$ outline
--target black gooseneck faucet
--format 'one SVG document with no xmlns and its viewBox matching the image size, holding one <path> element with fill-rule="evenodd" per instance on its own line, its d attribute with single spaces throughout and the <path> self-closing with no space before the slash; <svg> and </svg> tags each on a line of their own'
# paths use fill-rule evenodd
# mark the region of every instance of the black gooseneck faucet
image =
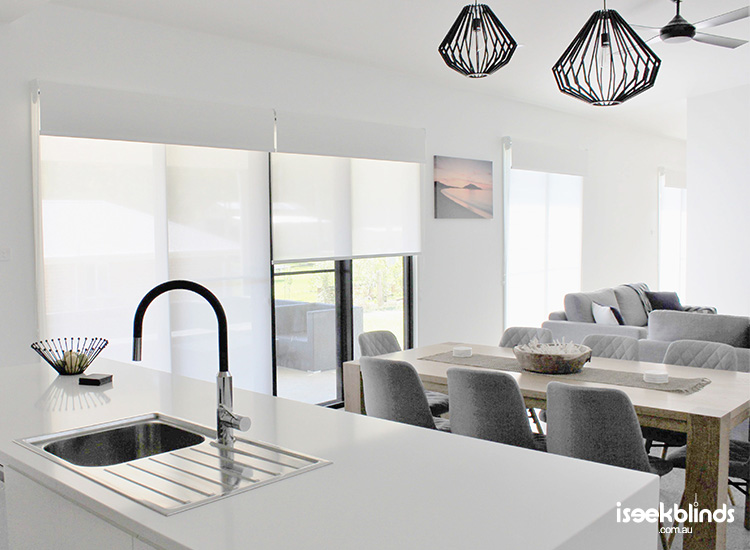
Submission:
<svg viewBox="0 0 750 550">
<path fill-rule="evenodd" d="M 233 413 L 233 391 L 232 380 L 228 365 L 228 331 L 225 311 L 216 296 L 203 286 L 195 282 L 184 280 L 173 280 L 157 285 L 144 296 L 136 309 L 133 326 L 133 361 L 140 361 L 142 349 L 142 325 L 146 310 L 154 299 L 166 292 L 179 289 L 191 291 L 200 295 L 211 305 L 217 317 L 219 346 L 219 371 L 217 377 L 217 442 L 221 445 L 230 446 L 234 440 L 232 429 L 247 431 L 251 423 L 250 419 Z"/>
</svg>

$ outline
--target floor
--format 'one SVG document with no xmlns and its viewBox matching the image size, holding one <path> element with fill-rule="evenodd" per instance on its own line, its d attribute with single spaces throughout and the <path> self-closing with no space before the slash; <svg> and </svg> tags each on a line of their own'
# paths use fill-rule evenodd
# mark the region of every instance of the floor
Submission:
<svg viewBox="0 0 750 550">
<path fill-rule="evenodd" d="M 277 367 L 277 396 L 308 403 L 315 404 L 330 401 L 336 399 L 336 370 L 314 371 L 305 371 L 297 369 L 282 367 Z"/>
<path fill-rule="evenodd" d="M 735 521 L 728 524 L 727 533 L 727 550 L 747 550 L 750 546 L 750 531 L 744 529 L 743 523 L 745 496 L 735 489 L 732 489 L 735 501 L 734 512 Z M 675 504 L 679 504 L 681 497 L 685 479 L 684 470 L 676 469 L 662 478 L 660 488 L 660 501 L 663 502 L 666 508 L 670 507 Z M 670 550 L 682 550 L 682 535 L 678 534 Z"/>
</svg>

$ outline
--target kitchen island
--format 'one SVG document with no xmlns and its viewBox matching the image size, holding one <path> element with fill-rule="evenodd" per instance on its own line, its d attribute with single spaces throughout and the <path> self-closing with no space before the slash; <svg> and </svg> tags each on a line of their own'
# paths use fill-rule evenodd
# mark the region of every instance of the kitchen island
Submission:
<svg viewBox="0 0 750 550">
<path fill-rule="evenodd" d="M 10 550 L 47 549 L 52 536 L 55 550 L 124 549 L 213 550 L 319 548 L 397 549 L 484 548 L 522 549 L 657 548 L 657 526 L 652 523 L 617 523 L 617 508 L 657 508 L 659 483 L 656 476 L 418 428 L 236 389 L 234 410 L 252 418 L 253 425 L 244 436 L 331 461 L 329 465 L 167 517 L 112 491 L 14 442 L 20 439 L 158 411 L 213 428 L 215 421 L 215 384 L 99 358 L 90 370 L 114 374 L 114 384 L 101 387 L 78 386 L 76 377 L 59 377 L 45 363 L 0 368 L 0 462 L 5 468 Z"/>
</svg>

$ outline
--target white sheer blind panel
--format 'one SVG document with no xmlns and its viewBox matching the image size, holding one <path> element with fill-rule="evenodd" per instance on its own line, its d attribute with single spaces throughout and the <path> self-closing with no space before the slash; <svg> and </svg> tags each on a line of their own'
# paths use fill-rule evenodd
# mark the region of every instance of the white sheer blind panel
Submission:
<svg viewBox="0 0 750 550">
<path fill-rule="evenodd" d="M 345 158 L 287 154 L 271 154 L 271 168 L 273 224 L 273 249 L 274 261 L 290 261 L 314 259 L 342 258 L 351 256 L 352 250 L 351 228 L 350 161 Z"/>
<path fill-rule="evenodd" d="M 506 278 L 506 326 L 539 326 L 546 318 L 550 311 L 560 309 L 565 294 L 580 289 L 581 270 L 582 204 L 582 177 L 556 174 L 512 169 L 510 173 L 510 181 L 506 183 L 508 200 L 507 206 L 508 228 L 505 238 L 507 253 Z"/>
<path fill-rule="evenodd" d="M 279 111 L 276 116 L 277 142 L 276 152 L 293 153 L 412 162 L 420 163 L 425 161 L 425 130 L 420 128 L 412 128 L 323 116 Z"/>
<path fill-rule="evenodd" d="M 352 208 L 352 255 L 357 257 L 416 254 L 420 252 L 420 190 L 421 166 L 415 163 L 374 161 L 376 160 L 351 159 Z"/>
<path fill-rule="evenodd" d="M 659 288 L 678 292 L 679 296 L 684 296 L 686 291 L 687 212 L 687 193 L 685 173 L 677 171 L 660 169 L 658 178 L 659 192 L 659 216 L 658 220 L 659 236 Z"/>
<path fill-rule="evenodd" d="M 420 251 L 420 211 L 419 202 L 421 165 L 413 163 L 277 153 L 271 155 L 271 170 L 273 221 L 273 260 L 278 263 L 308 260 L 339 259 L 358 257 L 415 254 Z"/>
<path fill-rule="evenodd" d="M 37 81 L 31 85 L 37 89 L 40 102 L 40 131 L 41 135 L 107 139 L 155 143 L 162 143 L 264 151 L 273 151 L 274 115 L 272 109 L 224 104 L 122 91 L 42 81 Z"/>
<path fill-rule="evenodd" d="M 137 304 L 148 290 L 165 280 L 183 278 L 197 281 L 213 291 L 225 307 L 229 324 L 230 363 L 237 387 L 271 393 L 269 230 L 267 153 L 104 140 L 40 136 L 42 236 L 47 336 L 102 336 L 111 341 L 103 355 L 129 362 L 132 345 L 132 319 Z M 153 302 L 144 321 L 144 365 L 211 381 L 215 375 L 217 352 L 217 330 L 214 312 L 204 300 L 189 292 L 174 292 Z"/>
<path fill-rule="evenodd" d="M 168 276 L 163 260 L 164 250 L 159 247 L 165 238 L 164 211 L 160 207 L 159 187 L 163 176 L 164 145 L 41 136 L 40 141 L 40 191 L 43 240 L 46 328 L 43 338 L 102 336 L 110 341 L 102 356 L 129 362 L 132 351 L 132 321 L 135 308 L 145 292 Z M 167 302 L 154 303 L 144 330 L 144 366 L 168 371 L 170 362 Z"/>
<path fill-rule="evenodd" d="M 512 138 L 511 167 L 517 169 L 558 174 L 585 176 L 588 171 L 587 165 L 588 159 L 587 150 L 565 147 L 558 144 L 554 145 Z"/>
<path fill-rule="evenodd" d="M 226 312 L 229 325 L 229 361 L 237 387 L 268 391 L 271 387 L 270 274 L 268 268 L 270 253 L 268 198 L 268 153 L 198 147 L 166 146 L 166 189 L 169 242 L 169 278 L 193 280 L 206 286 L 219 298 Z M 215 374 L 213 367 L 218 357 L 216 317 L 211 307 L 199 296 L 186 292 L 170 293 L 171 327 L 171 347 L 173 371 L 192 377 L 212 380 Z"/>
</svg>

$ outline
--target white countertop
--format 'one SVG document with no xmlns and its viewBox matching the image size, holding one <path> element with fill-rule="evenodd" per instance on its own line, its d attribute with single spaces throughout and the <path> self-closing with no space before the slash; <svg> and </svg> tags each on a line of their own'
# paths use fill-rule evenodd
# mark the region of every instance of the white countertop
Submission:
<svg viewBox="0 0 750 550">
<path fill-rule="evenodd" d="M 650 475 L 413 427 L 235 389 L 235 412 L 252 417 L 253 425 L 245 436 L 332 461 L 331 465 L 168 517 L 156 513 L 16 444 L 12 440 L 158 411 L 211 427 L 215 421 L 215 384 L 99 358 L 90 371 L 114 374 L 114 384 L 99 388 L 78 386 L 76 377 L 59 377 L 46 363 L 0 368 L 0 463 L 19 471 L 120 528 L 151 543 L 169 549 L 213 550 L 319 548 L 397 549 L 478 548 L 530 549 L 581 548 L 593 525 L 614 525 L 616 503 L 629 502 L 644 507 L 658 506 L 658 477 Z M 609 548 L 617 547 L 618 534 L 609 530 Z M 640 527 L 617 525 L 622 532 Z"/>
</svg>

